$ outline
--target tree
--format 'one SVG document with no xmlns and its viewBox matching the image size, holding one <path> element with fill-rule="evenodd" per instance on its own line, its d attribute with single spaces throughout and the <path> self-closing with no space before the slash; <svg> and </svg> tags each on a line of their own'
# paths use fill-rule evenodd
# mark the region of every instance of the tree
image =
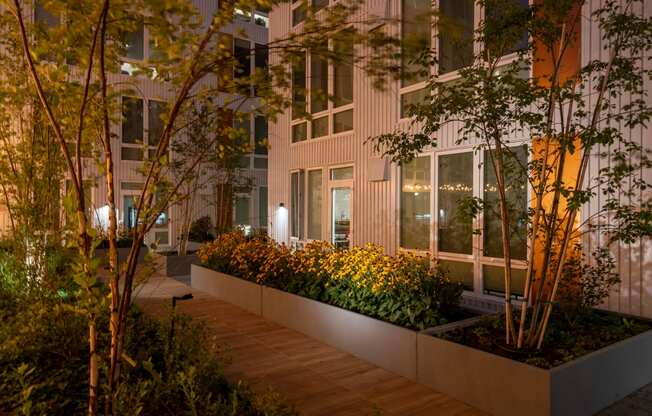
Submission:
<svg viewBox="0 0 652 416">
<path fill-rule="evenodd" d="M 486 9 L 485 17 L 472 37 L 481 47 L 459 72 L 460 78 L 454 82 L 442 82 L 437 74 L 428 77 L 428 87 L 431 93 L 424 101 L 410 106 L 408 112 L 421 132 L 414 134 L 398 131 L 371 139 L 374 146 L 399 163 L 408 162 L 427 146 L 437 146 L 437 135 L 446 125 L 458 123 L 458 143 L 473 143 L 476 151 L 485 151 L 497 189 L 497 198 L 464 200 L 459 204 L 471 217 L 495 208 L 499 211 L 504 267 L 505 317 L 505 343 L 516 348 L 541 348 L 566 264 L 574 255 L 572 245 L 589 232 L 599 233 L 607 243 L 630 242 L 652 235 L 652 200 L 646 190 L 651 186 L 642 173 L 652 165 L 648 156 L 650 149 L 630 139 L 626 131 L 638 127 L 645 128 L 652 114 L 645 84 L 652 74 L 643 52 L 652 49 L 652 19 L 636 13 L 641 1 L 607 1 L 590 18 L 598 26 L 608 53 L 605 59 L 596 59 L 568 71 L 568 63 L 576 59 L 582 0 L 542 1 L 526 8 L 511 0 L 482 0 L 478 3 Z M 517 317 L 513 311 L 511 291 L 514 238 L 527 236 L 527 273 L 523 290 L 523 305 Z M 576 223 L 578 214 L 599 193 L 604 200 L 601 209 L 581 224 Z M 440 64 L 436 51 L 428 49 L 413 61 L 427 71 Z M 517 190 L 526 184 L 531 193 L 531 207 L 519 217 Z M 519 157 L 520 147 L 514 147 L 512 137 L 531 138 L 528 148 L 529 158 Z M 535 72 L 532 78 L 522 76 L 522 69 L 545 64 L 549 70 L 542 74 Z M 597 176 L 588 175 L 590 161 L 596 158 L 604 160 Z M 518 57 L 510 65 L 500 67 L 501 57 L 516 49 Z M 448 30 L 441 23 L 445 17 L 435 13 L 434 21 L 440 30 Z"/>
<path fill-rule="evenodd" d="M 36 3 L 26 0 L 4 0 L 0 3 L 3 51 L 9 59 L 2 65 L 3 102 L 31 96 L 33 101 L 19 101 L 2 116 L 28 111 L 40 116 L 27 123 L 47 129 L 57 150 L 50 160 L 57 161 L 51 178 L 65 178 L 72 192 L 68 205 L 71 215 L 65 225 L 72 231 L 62 238 L 77 250 L 75 279 L 84 294 L 83 312 L 88 319 L 89 361 L 88 414 L 97 414 L 100 400 L 100 361 L 96 347 L 103 328 L 98 328 L 98 316 L 103 309 L 109 308 L 110 356 L 105 358 L 107 364 L 105 414 L 116 414 L 126 331 L 126 321 L 138 275 L 137 260 L 146 236 L 164 210 L 188 197 L 184 190 L 193 190 L 197 169 L 217 152 L 219 158 L 233 158 L 233 143 L 242 134 L 222 117 L 225 108 L 237 111 L 245 102 L 256 102 L 251 108 L 272 118 L 293 103 L 287 91 L 291 78 L 290 62 L 322 42 L 324 36 L 337 38 L 357 9 L 356 3 L 343 1 L 317 15 L 309 10 L 303 30 L 272 42 L 269 47 L 275 57 L 267 72 L 230 79 L 238 60 L 219 40 L 221 30 L 232 22 L 235 9 L 271 8 L 277 1 L 247 0 L 224 2 L 207 21 L 190 2 L 149 0 L 43 0 Z M 174 97 L 168 104 L 161 131 L 157 134 L 155 150 L 145 158 L 140 171 L 145 183 L 136 202 L 136 221 L 131 235 L 133 242 L 125 264 L 118 264 L 117 249 L 118 224 L 115 199 L 115 153 L 112 145 L 113 127 L 119 119 L 117 96 L 126 93 L 138 94 L 138 81 L 146 78 L 162 81 Z M 109 258 L 108 272 L 109 294 L 105 296 L 98 279 L 98 261 L 93 254 L 98 238 L 86 197 L 90 184 L 89 179 L 102 181 L 107 190 Z M 115 82 L 109 75 L 117 73 L 128 50 L 131 35 L 147 28 L 154 54 L 143 68 L 133 68 L 131 82 Z M 193 129 L 207 118 L 214 132 L 205 135 L 181 164 L 171 165 L 170 152 L 176 144 L 193 137 Z M 365 35 L 365 21 L 348 31 L 348 39 L 355 44 L 371 41 L 376 35 Z M 40 164 L 41 154 L 37 157 L 20 153 L 27 158 L 26 166 Z M 321 52 L 334 61 L 341 58 L 325 47 Z M 245 86 L 255 88 L 257 98 L 242 92 Z M 11 207 L 15 202 L 13 194 L 8 191 L 3 194 Z M 220 86 L 224 80 L 232 88 L 223 95 Z M 206 118 L 193 116 L 197 109 L 206 109 Z M 3 125 L 3 137 L 13 137 L 13 131 Z M 28 232 L 27 221 L 14 216 Z M 34 202 L 26 199 L 24 204 L 34 210 Z M 44 188 L 39 188 L 39 198 L 47 194 Z M 4 64 L 16 58 L 14 67 Z M 379 66 L 369 66 L 369 71 L 378 70 Z M 95 162 L 95 170 L 89 168 L 89 162 Z M 221 103 L 213 102 L 214 97 L 221 97 Z"/>
</svg>

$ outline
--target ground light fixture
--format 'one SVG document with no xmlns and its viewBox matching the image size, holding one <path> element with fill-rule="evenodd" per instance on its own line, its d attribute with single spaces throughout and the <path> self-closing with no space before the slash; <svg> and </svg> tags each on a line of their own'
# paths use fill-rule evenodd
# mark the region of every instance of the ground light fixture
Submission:
<svg viewBox="0 0 652 416">
<path fill-rule="evenodd" d="M 175 323 L 176 317 L 176 305 L 177 301 L 182 301 L 194 299 L 192 293 L 188 293 L 181 296 L 172 296 L 172 313 L 170 330 L 169 337 L 169 346 L 171 350 L 172 344 L 174 336 Z"/>
</svg>

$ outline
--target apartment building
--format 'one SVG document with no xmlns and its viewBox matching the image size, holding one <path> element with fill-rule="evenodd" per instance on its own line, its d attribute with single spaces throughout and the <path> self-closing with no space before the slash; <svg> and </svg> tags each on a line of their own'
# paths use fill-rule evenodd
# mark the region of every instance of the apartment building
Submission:
<svg viewBox="0 0 652 416">
<path fill-rule="evenodd" d="M 139 170 L 148 154 L 154 151 L 163 128 L 162 118 L 166 102 L 172 102 L 176 92 L 164 82 L 137 73 L 136 69 L 145 67 L 148 61 L 156 52 L 147 29 L 142 26 L 127 37 L 126 44 L 126 54 L 122 59 L 120 73 L 108 74 L 109 85 L 114 88 L 129 88 L 120 97 L 121 116 L 112 118 L 119 121 L 112 126 L 115 174 L 115 190 L 119 227 L 128 229 L 136 225 L 136 199 L 144 185 L 144 179 Z M 267 147 L 262 144 L 267 135 L 267 119 L 252 112 L 245 120 L 234 119 L 235 126 L 248 132 L 255 151 L 242 158 L 238 174 L 248 179 L 250 191 L 236 194 L 232 211 L 234 225 L 250 228 L 266 228 L 267 221 Z M 267 52 L 266 48 L 269 20 L 266 12 L 236 10 L 233 22 L 220 32 L 220 41 L 230 47 L 239 64 L 234 69 L 234 77 L 248 77 L 256 67 L 267 67 Z M 160 215 L 156 224 L 147 237 L 147 243 L 156 242 L 161 250 L 173 249 L 178 241 L 181 226 L 182 206 L 174 205 Z M 92 207 L 90 214 L 95 226 L 102 227 L 108 223 L 108 207 L 106 203 L 106 183 L 98 173 L 93 160 L 84 160 L 84 176 L 91 185 L 88 198 Z M 202 186 L 195 195 L 192 217 L 210 216 L 215 224 L 216 212 L 214 186 Z M 37 2 L 33 14 L 33 19 L 49 27 L 60 24 L 60 19 L 42 7 Z M 194 0 L 194 4 L 204 18 L 212 17 L 218 6 L 218 0 Z M 7 229 L 7 215 L 0 209 L 0 225 Z M 67 180 L 63 185 L 62 193 L 69 192 L 70 185 Z M 173 161 L 176 155 L 172 149 L 170 157 Z M 255 109 L 256 103 L 254 102 L 247 108 Z M 216 97 L 220 102 L 224 102 L 223 97 Z"/>
<path fill-rule="evenodd" d="M 484 214 L 470 226 L 455 221 L 456 201 L 462 196 L 490 197 L 496 192 L 494 175 L 482 152 L 474 152 L 472 143 L 457 144 L 457 127 L 450 123 L 438 136 L 438 147 L 425 151 L 413 162 L 402 167 L 392 164 L 364 142 L 369 138 L 398 129 L 413 129 L 404 111 L 406 104 L 424 98 L 425 79 L 393 81 L 384 92 L 374 88 L 361 69 L 339 64 L 335 66 L 307 54 L 304 65 L 295 70 L 294 83 L 309 90 L 307 104 L 312 120 L 300 119 L 288 111 L 270 126 L 269 183 L 270 235 L 278 241 L 297 246 L 311 240 L 327 240 L 341 247 L 358 246 L 370 243 L 381 244 L 390 255 L 402 250 L 433 253 L 450 272 L 450 277 L 464 283 L 468 302 L 491 303 L 503 292 L 503 273 L 499 218 Z M 439 54 L 439 72 L 444 80 L 454 81 L 463 62 L 480 45 L 470 45 L 466 50 L 452 45 L 425 21 L 415 18 L 427 12 L 431 4 L 428 0 L 373 0 L 364 4 L 361 14 L 400 19 L 404 22 L 395 35 L 425 34 Z M 621 312 L 652 317 L 652 242 L 645 240 L 614 248 L 622 282 L 609 297 L 607 307 Z M 590 0 L 584 4 L 574 65 L 583 65 L 605 53 L 596 22 L 588 18 L 600 5 L 600 0 Z M 484 16 L 485 10 L 472 0 L 437 0 L 432 3 L 443 13 L 466 23 L 466 29 L 470 34 Z M 271 12 L 270 40 L 301 27 L 302 14 L 297 3 L 280 5 Z M 527 246 L 523 237 L 523 243 L 513 251 L 515 290 L 521 290 L 526 266 Z M 530 137 L 509 137 L 518 156 L 526 161 Z M 625 133 L 648 147 L 652 142 L 652 130 L 639 128 Z M 312 89 L 322 89 L 336 98 L 325 103 L 309 99 Z M 600 209 L 601 200 L 597 197 L 587 205 L 581 216 L 586 218 Z M 524 68 L 522 76 L 526 77 L 546 71 L 545 63 L 534 63 L 532 68 Z M 591 162 L 589 178 L 597 174 L 600 162 L 596 159 Z M 652 4 L 645 3 L 637 12 L 652 16 Z M 501 58 L 506 65 L 517 57 L 514 53 Z M 313 8 L 323 7 L 328 1 L 313 0 Z M 524 199 L 521 209 L 526 210 L 528 201 Z"/>
</svg>

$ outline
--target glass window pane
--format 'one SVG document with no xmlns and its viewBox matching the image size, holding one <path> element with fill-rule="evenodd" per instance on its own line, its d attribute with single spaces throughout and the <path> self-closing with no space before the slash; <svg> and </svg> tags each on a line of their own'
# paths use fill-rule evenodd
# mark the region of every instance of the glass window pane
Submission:
<svg viewBox="0 0 652 416">
<path fill-rule="evenodd" d="M 329 116 L 322 117 L 312 120 L 312 138 L 317 138 L 329 135 L 328 134 L 328 130 L 329 124 L 328 125 Z"/>
<path fill-rule="evenodd" d="M 237 62 L 237 66 L 235 69 L 235 74 L 236 78 L 245 77 L 250 76 L 251 72 L 251 56 L 250 45 L 249 41 L 237 38 L 234 38 L 234 56 Z"/>
<path fill-rule="evenodd" d="M 344 37 L 335 39 L 333 43 L 335 55 L 341 58 L 333 64 L 333 77 L 334 89 L 333 93 L 334 97 L 333 106 L 337 107 L 349 104 L 353 102 L 353 62 L 354 46 L 353 42 Z"/>
<path fill-rule="evenodd" d="M 268 218 L 268 188 L 262 185 L 259 189 L 259 227 L 263 228 L 267 228 Z"/>
<path fill-rule="evenodd" d="M 144 183 L 136 182 L 121 182 L 120 189 L 125 190 L 142 190 L 144 185 Z"/>
<path fill-rule="evenodd" d="M 307 191 L 308 205 L 307 212 L 308 222 L 307 237 L 310 239 L 321 239 L 322 193 L 322 170 L 308 171 L 308 187 Z"/>
<path fill-rule="evenodd" d="M 142 148 L 136 147 L 121 147 L 121 160 L 125 160 L 142 161 L 144 153 Z"/>
<path fill-rule="evenodd" d="M 250 198 L 247 196 L 236 196 L 235 201 L 235 225 L 251 225 L 250 220 Z"/>
<path fill-rule="evenodd" d="M 314 12 L 316 12 L 329 5 L 329 0 L 312 0 L 312 5 Z"/>
<path fill-rule="evenodd" d="M 306 9 L 303 5 L 303 4 L 299 6 L 292 10 L 292 25 L 295 26 L 302 22 L 306 17 Z"/>
<path fill-rule="evenodd" d="M 35 1 L 34 14 L 34 19 L 36 23 L 42 24 L 47 28 L 53 28 L 59 25 L 59 17 L 52 13 L 42 5 L 43 1 Z"/>
<path fill-rule="evenodd" d="M 303 192 L 303 186 L 305 174 L 304 172 L 293 172 L 291 175 L 291 201 L 290 212 L 291 236 L 301 239 L 303 238 L 303 218 L 304 213 L 303 209 L 304 205 Z"/>
<path fill-rule="evenodd" d="M 460 218 L 458 209 L 459 203 L 465 199 L 473 196 L 473 152 L 456 154 L 440 155 L 438 159 L 438 190 L 437 194 L 438 204 L 438 251 L 471 254 L 472 250 L 473 222 L 471 218 Z"/>
<path fill-rule="evenodd" d="M 267 45 L 261 44 L 255 44 L 255 67 L 259 69 L 266 69 L 268 65 L 268 61 L 269 53 Z"/>
<path fill-rule="evenodd" d="M 233 76 L 234 71 L 232 61 L 230 60 L 226 64 L 219 69 L 217 82 L 219 91 L 228 92 L 232 90 Z M 223 51 L 222 53 L 225 58 L 228 58 L 232 56 L 233 48 L 233 35 L 221 33 L 218 36 L 218 47 Z"/>
<path fill-rule="evenodd" d="M 483 265 L 482 269 L 483 275 L 483 285 L 485 293 L 499 294 L 503 294 L 505 285 L 504 274 L 504 267 L 498 266 Z M 512 268 L 511 279 L 511 293 L 515 296 L 523 297 L 524 284 L 527 270 L 523 269 L 518 269 Z"/>
<path fill-rule="evenodd" d="M 125 57 L 130 59 L 137 60 L 144 60 L 144 27 L 142 23 L 139 23 L 137 28 L 132 32 L 128 33 L 125 38 Z"/>
<path fill-rule="evenodd" d="M 334 134 L 347 131 L 353 130 L 353 110 L 342 111 L 344 112 L 335 113 L 333 117 L 333 132 Z"/>
<path fill-rule="evenodd" d="M 438 259 L 438 264 L 441 269 L 451 281 L 463 283 L 465 290 L 473 291 L 474 285 L 474 263 L 464 262 Z"/>
<path fill-rule="evenodd" d="M 507 208 L 510 219 L 509 231 L 511 254 L 511 258 L 523 260 L 526 258 L 527 244 L 527 173 L 524 169 L 527 165 L 528 152 L 526 145 L 510 148 L 511 152 L 504 152 L 504 162 Z M 491 159 L 491 154 L 488 150 L 483 153 L 485 158 L 484 167 L 484 226 L 483 235 L 484 255 L 490 257 L 503 258 L 503 252 L 500 207 L 500 203 L 495 172 Z"/>
<path fill-rule="evenodd" d="M 292 143 L 300 142 L 306 140 L 307 136 L 307 123 L 303 122 L 304 123 L 297 124 L 292 126 Z"/>
<path fill-rule="evenodd" d="M 504 7 L 507 5 L 500 3 L 488 3 L 485 7 L 485 20 L 493 22 L 489 25 L 493 31 L 497 31 L 496 35 L 485 30 L 485 40 L 487 40 L 491 48 L 491 39 L 497 39 L 498 47 L 502 48 L 501 42 L 504 42 L 504 35 L 500 29 L 506 26 L 512 26 L 525 23 L 527 21 L 526 16 L 529 6 L 529 0 L 512 0 L 513 6 L 508 8 Z M 516 51 L 526 48 L 528 44 L 528 34 L 526 28 L 523 26 L 523 35 L 515 42 L 514 46 L 503 51 L 503 55 L 507 55 Z M 501 6 L 497 8 L 491 6 Z"/>
<path fill-rule="evenodd" d="M 306 59 L 304 54 L 298 60 L 293 63 L 292 70 L 292 87 L 293 93 L 292 118 L 293 120 L 304 116 L 306 111 Z"/>
<path fill-rule="evenodd" d="M 427 77 L 418 72 L 424 69 L 423 65 L 417 64 L 413 61 L 424 51 L 430 48 L 431 34 L 430 12 L 431 6 L 431 0 L 402 0 L 401 48 L 402 64 L 402 86 L 412 85 L 420 81 L 424 81 Z"/>
<path fill-rule="evenodd" d="M 255 149 L 255 154 L 268 154 L 267 142 L 268 140 L 268 126 L 266 118 L 262 116 L 256 116 L 254 120 L 254 127 Z"/>
<path fill-rule="evenodd" d="M 264 157 L 263 158 L 259 157 L 255 157 L 254 160 L 254 168 L 259 169 L 267 169 L 268 167 L 268 159 Z"/>
<path fill-rule="evenodd" d="M 332 219 L 331 217 L 332 242 L 335 247 L 339 249 L 347 249 L 350 247 L 351 239 L 351 208 L 352 188 L 333 188 L 332 191 Z"/>
<path fill-rule="evenodd" d="M 143 139 L 143 100 L 138 98 L 128 97 L 122 97 L 122 141 L 125 143 L 142 143 Z"/>
<path fill-rule="evenodd" d="M 137 196 L 127 195 L 123 197 L 123 224 L 126 229 L 130 229 L 136 226 L 136 219 L 137 203 L 136 202 Z"/>
<path fill-rule="evenodd" d="M 439 52 L 439 73 L 444 74 L 472 64 L 473 56 L 474 5 L 474 0 L 439 0 L 439 9 L 442 15 L 439 19 L 438 27 L 439 45 L 438 54 Z"/>
<path fill-rule="evenodd" d="M 319 56 L 316 54 L 311 54 L 311 61 L 310 85 L 311 89 L 310 94 L 311 97 L 310 106 L 311 113 L 315 113 L 323 111 L 327 109 L 328 97 L 328 60 Z M 321 46 L 325 49 L 327 45 Z"/>
<path fill-rule="evenodd" d="M 412 162 L 405 164 L 401 167 L 400 241 L 400 246 L 404 248 L 426 250 L 430 249 L 430 225 L 431 221 L 430 202 L 431 183 L 430 156 L 416 157 Z"/>
<path fill-rule="evenodd" d="M 400 113 L 400 117 L 403 118 L 409 117 L 408 110 L 409 105 L 423 104 L 427 100 L 429 95 L 429 91 L 426 87 L 418 90 L 402 94 L 401 97 Z"/>
<path fill-rule="evenodd" d="M 166 231 L 156 231 L 155 234 L 155 239 L 159 245 L 168 245 L 169 243 L 169 233 Z"/>
<path fill-rule="evenodd" d="M 148 145 L 151 146 L 156 146 L 158 143 L 164 128 L 162 117 L 164 116 L 165 108 L 165 103 L 160 101 L 148 100 Z"/>
<path fill-rule="evenodd" d="M 353 167 L 342 167 L 344 168 L 339 168 L 331 169 L 331 180 L 344 180 L 353 179 Z"/>
</svg>

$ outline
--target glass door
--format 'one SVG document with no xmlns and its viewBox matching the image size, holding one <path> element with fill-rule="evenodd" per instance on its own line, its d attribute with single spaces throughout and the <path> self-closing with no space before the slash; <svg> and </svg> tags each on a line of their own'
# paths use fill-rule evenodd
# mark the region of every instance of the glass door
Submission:
<svg viewBox="0 0 652 416">
<path fill-rule="evenodd" d="M 336 187 L 331 189 L 331 199 L 332 203 L 331 212 L 331 241 L 336 248 L 346 249 L 350 247 L 351 240 L 352 198 L 352 187 Z"/>
</svg>

